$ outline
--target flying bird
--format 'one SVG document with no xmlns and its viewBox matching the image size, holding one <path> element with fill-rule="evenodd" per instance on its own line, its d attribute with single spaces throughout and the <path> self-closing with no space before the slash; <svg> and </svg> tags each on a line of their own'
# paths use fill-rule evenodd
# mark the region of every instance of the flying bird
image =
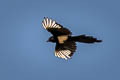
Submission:
<svg viewBox="0 0 120 80">
<path fill-rule="evenodd" d="M 54 20 L 51 19 L 47 17 L 44 17 L 43 21 L 42 22 L 43 27 L 49 32 L 53 35 L 48 39 L 47 43 L 48 42 L 56 43 L 55 52 L 55 56 L 61 58 L 66 59 L 64 60 L 70 59 L 72 55 L 73 55 L 76 50 L 76 42 L 87 43 L 93 43 L 98 42 L 96 43 L 102 42 L 102 40 L 98 40 L 95 38 L 91 36 L 82 35 L 76 36 L 72 36 L 72 32 L 68 29 L 64 27 L 60 24 L 59 24 Z"/>
</svg>

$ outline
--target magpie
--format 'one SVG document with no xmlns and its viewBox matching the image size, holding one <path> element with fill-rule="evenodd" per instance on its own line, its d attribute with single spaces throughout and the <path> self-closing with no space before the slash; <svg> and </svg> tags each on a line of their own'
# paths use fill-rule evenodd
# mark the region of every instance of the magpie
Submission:
<svg viewBox="0 0 120 80">
<path fill-rule="evenodd" d="M 76 36 L 72 36 L 72 32 L 68 29 L 64 27 L 60 24 L 59 24 L 54 20 L 51 19 L 47 17 L 44 17 L 43 22 L 42 20 L 42 25 L 46 30 L 52 34 L 52 36 L 48 39 L 47 43 L 48 42 L 56 43 L 55 52 L 55 56 L 61 58 L 66 59 L 64 60 L 70 59 L 72 55 L 73 55 L 76 50 L 76 42 L 87 43 L 96 43 L 94 42 L 98 43 L 102 42 L 102 40 L 98 40 L 98 39 L 91 36 L 81 35 Z"/>
</svg>

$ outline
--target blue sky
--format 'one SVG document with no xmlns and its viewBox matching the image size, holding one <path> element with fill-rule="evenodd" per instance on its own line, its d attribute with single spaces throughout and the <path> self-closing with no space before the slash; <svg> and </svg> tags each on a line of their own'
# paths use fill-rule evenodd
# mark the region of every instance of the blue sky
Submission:
<svg viewBox="0 0 120 80">
<path fill-rule="evenodd" d="M 0 0 L 0 80 L 120 80 L 120 36 L 119 38 L 120 30 L 120 9 L 119 0 L 58 0 L 60 1 L 54 0 Z M 89 44 L 77 43 L 77 50 L 71 60 L 66 61 L 58 58 L 54 56 L 54 52 L 55 44 L 50 43 L 46 43 L 46 40 L 52 35 L 42 28 L 41 22 L 45 16 L 46 16 L 55 20 L 59 23 L 68 28 L 73 32 L 73 35 L 85 34 L 93 36 L 103 40 L 103 43 L 97 44 Z"/>
</svg>

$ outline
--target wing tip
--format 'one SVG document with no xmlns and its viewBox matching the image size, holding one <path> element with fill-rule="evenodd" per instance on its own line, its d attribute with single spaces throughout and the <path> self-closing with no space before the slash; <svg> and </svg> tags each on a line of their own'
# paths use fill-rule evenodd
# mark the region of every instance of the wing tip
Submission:
<svg viewBox="0 0 120 80">
<path fill-rule="evenodd" d="M 61 51 L 55 51 L 55 56 L 59 58 L 66 59 L 64 60 L 72 59 L 70 55 L 69 57 L 69 54 L 62 53 Z"/>
<path fill-rule="evenodd" d="M 43 22 L 42 20 L 42 24 L 44 24 L 44 28 L 46 29 L 51 28 L 62 28 L 56 21 L 51 19 L 52 18 L 44 17 Z"/>
</svg>

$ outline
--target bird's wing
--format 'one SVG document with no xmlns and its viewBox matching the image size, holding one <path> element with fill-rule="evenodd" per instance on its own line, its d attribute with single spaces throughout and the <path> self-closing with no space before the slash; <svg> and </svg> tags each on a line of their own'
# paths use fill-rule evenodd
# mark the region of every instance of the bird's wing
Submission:
<svg viewBox="0 0 120 80">
<path fill-rule="evenodd" d="M 55 36 L 66 35 L 70 35 L 73 34 L 69 31 L 71 30 L 67 30 L 69 29 L 63 27 L 63 26 L 59 24 L 55 21 L 46 17 L 45 19 L 44 17 L 44 21 L 43 19 L 42 24 L 44 28 Z"/>
<path fill-rule="evenodd" d="M 67 41 L 62 44 L 56 44 L 55 52 L 55 56 L 61 58 L 62 58 L 67 60 L 68 58 L 72 58 L 71 57 L 75 51 L 76 49 L 76 43 L 73 41 Z"/>
</svg>

